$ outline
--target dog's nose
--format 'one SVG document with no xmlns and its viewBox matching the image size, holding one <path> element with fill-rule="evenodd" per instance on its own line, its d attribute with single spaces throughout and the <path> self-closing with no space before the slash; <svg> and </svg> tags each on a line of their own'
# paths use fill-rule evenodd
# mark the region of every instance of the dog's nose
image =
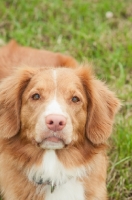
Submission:
<svg viewBox="0 0 132 200">
<path fill-rule="evenodd" d="M 53 114 L 49 115 L 45 118 L 46 124 L 49 129 L 55 131 L 53 132 L 58 131 L 59 131 L 63 129 L 65 127 L 66 123 L 66 118 L 62 115 Z"/>
</svg>

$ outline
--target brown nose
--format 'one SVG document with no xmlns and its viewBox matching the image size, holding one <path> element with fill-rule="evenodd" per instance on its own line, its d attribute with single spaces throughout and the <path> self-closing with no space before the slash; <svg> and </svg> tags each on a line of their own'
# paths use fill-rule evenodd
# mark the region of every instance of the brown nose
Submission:
<svg viewBox="0 0 132 200">
<path fill-rule="evenodd" d="M 45 119 L 46 124 L 49 129 L 54 131 L 54 132 L 62 130 L 65 126 L 66 124 L 66 118 L 64 116 L 55 114 L 50 114 L 52 115 L 48 115 Z"/>
</svg>

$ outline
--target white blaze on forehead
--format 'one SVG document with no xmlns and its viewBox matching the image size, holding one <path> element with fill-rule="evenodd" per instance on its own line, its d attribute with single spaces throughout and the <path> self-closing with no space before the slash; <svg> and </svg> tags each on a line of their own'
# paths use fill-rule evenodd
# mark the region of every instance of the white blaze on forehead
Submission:
<svg viewBox="0 0 132 200">
<path fill-rule="evenodd" d="M 48 104 L 46 109 L 45 112 L 45 116 L 52 114 L 57 114 L 64 115 L 65 116 L 64 112 L 63 112 L 61 107 L 57 100 L 57 73 L 55 69 L 53 71 L 53 80 L 55 85 L 54 96 L 53 100 Z"/>
</svg>

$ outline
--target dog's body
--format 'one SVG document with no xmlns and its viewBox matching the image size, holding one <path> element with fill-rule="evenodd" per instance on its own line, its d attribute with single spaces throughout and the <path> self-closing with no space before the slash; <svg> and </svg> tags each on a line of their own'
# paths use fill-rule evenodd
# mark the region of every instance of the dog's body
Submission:
<svg viewBox="0 0 132 200">
<path fill-rule="evenodd" d="M 24 63 L 31 66 L 31 68 L 25 67 L 19 69 L 3 80 L 0 86 L 0 178 L 0 184 L 1 190 L 4 200 L 64 200 L 107 200 L 106 182 L 107 158 L 105 154 L 105 142 L 111 133 L 114 116 L 119 107 L 119 102 L 112 92 L 100 81 L 96 80 L 89 68 L 76 68 L 77 62 L 68 56 L 69 61 L 67 66 L 76 69 L 64 68 L 50 68 L 44 66 L 46 65 L 53 65 L 57 66 L 52 58 L 52 63 L 47 59 L 43 67 L 33 68 L 41 64 L 37 63 L 39 56 L 39 51 L 36 61 L 31 49 L 24 48 L 29 52 L 32 62 Z M 21 55 L 16 54 L 17 60 L 21 57 L 20 65 L 23 64 Z M 10 68 L 14 67 L 15 63 L 11 63 Z M 9 55 L 8 62 L 12 62 Z M 61 65 L 62 61 L 57 58 Z M 40 52 L 40 61 L 42 55 Z M 19 66 L 19 60 L 16 65 Z M 66 57 L 62 56 L 63 60 Z M 6 77 L 8 74 L 4 74 Z"/>
<path fill-rule="evenodd" d="M 0 48 L 0 79 L 7 76 L 11 74 L 14 68 L 26 65 L 27 66 L 37 67 L 52 66 L 56 67 L 60 66 L 72 67 L 76 67 L 77 65 L 77 64 L 76 60 L 69 56 L 64 55 L 59 53 L 54 53 L 49 51 L 43 50 L 34 49 L 29 47 L 24 47 L 17 44 L 16 41 L 12 40 L 9 44 Z"/>
</svg>

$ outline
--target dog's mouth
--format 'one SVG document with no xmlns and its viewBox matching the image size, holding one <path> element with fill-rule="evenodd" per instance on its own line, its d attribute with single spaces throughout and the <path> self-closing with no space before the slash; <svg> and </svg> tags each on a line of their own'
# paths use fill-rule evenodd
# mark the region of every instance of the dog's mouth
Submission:
<svg viewBox="0 0 132 200">
<path fill-rule="evenodd" d="M 39 146 L 43 149 L 62 149 L 65 145 L 65 144 L 64 140 L 58 137 L 54 136 L 52 136 L 45 138 L 40 144 L 39 142 Z"/>
<path fill-rule="evenodd" d="M 53 142 L 54 143 L 63 142 L 63 140 L 55 136 L 50 136 L 52 137 L 48 137 L 45 139 L 43 140 L 46 141 Z"/>
</svg>

